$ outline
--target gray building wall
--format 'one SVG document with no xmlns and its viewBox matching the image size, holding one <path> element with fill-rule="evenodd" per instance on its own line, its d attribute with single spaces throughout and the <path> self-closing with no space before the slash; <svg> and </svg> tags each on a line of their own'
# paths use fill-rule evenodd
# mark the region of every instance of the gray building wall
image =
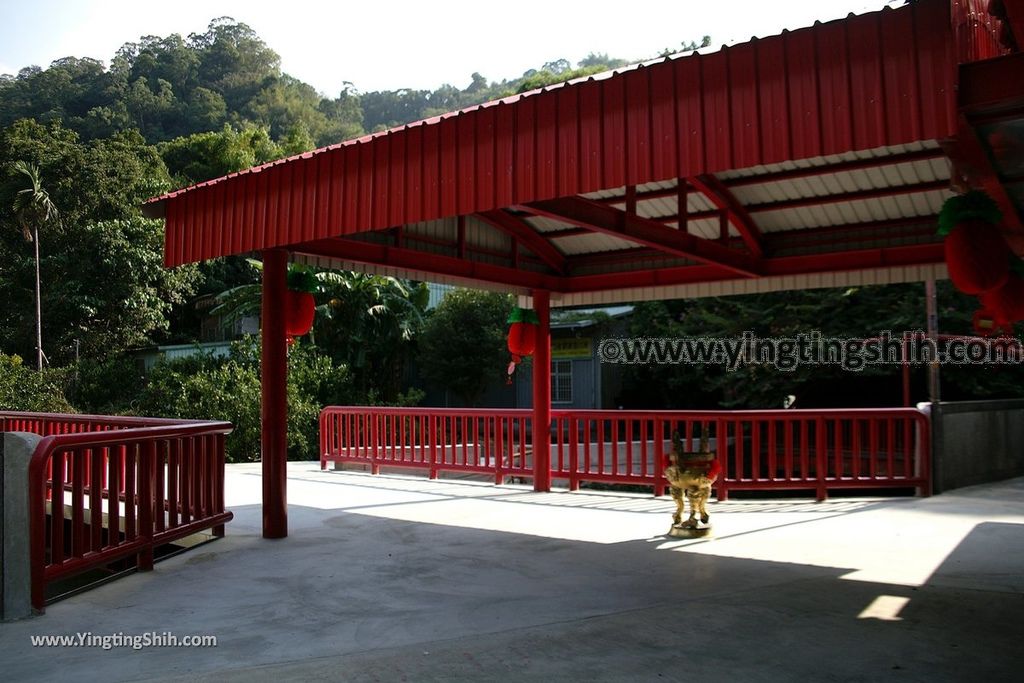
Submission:
<svg viewBox="0 0 1024 683">
<path fill-rule="evenodd" d="M 572 373 L 573 385 L 571 402 L 560 402 L 552 400 L 552 409 L 600 409 L 600 383 L 601 379 L 598 373 L 600 366 L 593 357 L 583 359 L 565 359 L 572 364 Z M 532 407 L 532 367 L 526 367 L 516 382 L 517 396 L 518 407 Z"/>
<path fill-rule="evenodd" d="M 933 444 L 933 491 L 937 493 L 947 490 L 1024 475 L 1024 399 L 1013 400 L 946 402 L 931 405 Z"/>
</svg>

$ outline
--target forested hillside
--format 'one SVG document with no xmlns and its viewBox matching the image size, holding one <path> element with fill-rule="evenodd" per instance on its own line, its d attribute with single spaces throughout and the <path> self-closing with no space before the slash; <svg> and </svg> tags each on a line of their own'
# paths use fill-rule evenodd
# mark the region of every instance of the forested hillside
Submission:
<svg viewBox="0 0 1024 683">
<path fill-rule="evenodd" d="M 224 17 L 213 21 L 205 34 L 150 36 L 126 44 L 109 60 L 109 67 L 94 58 L 66 57 L 45 68 L 30 65 L 14 76 L 0 76 L 0 127 L 6 128 L 18 120 L 29 118 L 45 124 L 58 121 L 85 141 L 107 138 L 128 130 L 137 130 L 148 145 L 158 145 L 175 181 L 192 182 L 226 170 L 223 165 L 198 161 L 196 157 L 218 157 L 229 166 L 269 160 L 280 154 L 306 150 L 564 80 L 621 66 L 628 61 L 592 53 L 574 65 L 564 58 L 532 68 L 519 77 L 492 82 L 479 73 L 468 74 L 465 88 L 445 84 L 432 91 L 408 89 L 359 93 L 351 85 L 338 93 L 322 94 L 309 85 L 281 71 L 279 56 L 246 25 Z"/>
</svg>

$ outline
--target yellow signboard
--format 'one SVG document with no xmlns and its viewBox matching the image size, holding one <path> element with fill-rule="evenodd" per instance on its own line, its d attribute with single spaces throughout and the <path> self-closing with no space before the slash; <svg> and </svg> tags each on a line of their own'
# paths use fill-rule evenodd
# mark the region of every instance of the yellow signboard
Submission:
<svg viewBox="0 0 1024 683">
<path fill-rule="evenodd" d="M 551 341 L 551 359 L 590 358 L 592 354 L 590 338 L 553 338 Z"/>
</svg>

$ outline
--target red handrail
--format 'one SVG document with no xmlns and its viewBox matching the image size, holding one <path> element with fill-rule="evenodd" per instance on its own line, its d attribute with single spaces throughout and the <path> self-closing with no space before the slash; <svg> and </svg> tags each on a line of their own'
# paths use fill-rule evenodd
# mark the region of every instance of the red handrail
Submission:
<svg viewBox="0 0 1024 683">
<path fill-rule="evenodd" d="M 651 486 L 658 495 L 668 487 L 662 475 L 674 433 L 683 437 L 685 449 L 697 449 L 700 433 L 707 434 L 724 472 L 716 486 L 719 499 L 727 499 L 729 491 L 758 489 L 813 490 L 821 500 L 832 490 L 844 488 L 916 488 L 923 496 L 930 493 L 930 430 L 927 416 L 913 408 L 861 408 L 857 409 L 641 411 L 599 410 L 552 410 L 552 477 L 568 481 L 571 490 L 584 481 Z M 462 409 L 328 406 L 321 413 L 320 457 L 322 469 L 330 462 L 367 463 L 376 474 L 382 465 L 427 469 L 434 478 L 440 470 L 493 474 L 498 484 L 508 475 L 534 477 L 529 435 L 532 430 L 532 411 L 524 409 Z"/>
<path fill-rule="evenodd" d="M 0 413 L 0 428 L 26 430 L 30 425 L 49 433 L 38 443 L 29 463 L 29 502 L 31 597 L 34 609 L 44 610 L 46 586 L 51 582 L 134 555 L 140 570 L 151 569 L 155 547 L 212 527 L 214 535 L 223 535 L 223 525 L 234 517 L 224 506 L 224 439 L 233 429 L 228 422 L 92 416 L 6 413 Z"/>
<path fill-rule="evenodd" d="M 433 479 L 442 471 L 468 472 L 494 475 L 496 483 L 502 483 L 507 476 L 533 476 L 532 447 L 528 438 L 532 413 L 526 410 L 506 409 L 448 409 L 373 407 L 327 407 L 320 414 L 321 467 L 325 468 L 328 461 L 368 464 L 375 475 L 382 466 L 425 468 Z"/>
</svg>

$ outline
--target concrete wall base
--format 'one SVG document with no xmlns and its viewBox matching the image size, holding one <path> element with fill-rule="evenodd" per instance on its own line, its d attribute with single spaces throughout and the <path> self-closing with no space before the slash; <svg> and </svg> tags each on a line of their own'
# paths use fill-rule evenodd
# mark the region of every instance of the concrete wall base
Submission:
<svg viewBox="0 0 1024 683">
<path fill-rule="evenodd" d="M 31 595 L 29 512 L 28 498 L 29 490 L 28 473 L 30 460 L 41 437 L 32 433 L 7 432 L 0 434 L 0 479 L 0 508 L 3 518 L 0 527 L 0 565 L 2 569 L 2 580 L 0 584 L 0 617 L 5 621 L 20 619 L 32 616 Z"/>
</svg>

